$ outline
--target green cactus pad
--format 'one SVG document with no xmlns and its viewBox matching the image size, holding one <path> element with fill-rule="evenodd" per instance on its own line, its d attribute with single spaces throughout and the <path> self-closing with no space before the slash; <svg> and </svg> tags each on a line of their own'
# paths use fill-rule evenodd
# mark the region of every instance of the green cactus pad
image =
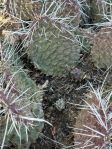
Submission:
<svg viewBox="0 0 112 149">
<path fill-rule="evenodd" d="M 0 77 L 1 81 L 0 90 L 1 101 L 0 99 L 0 104 L 3 108 L 4 109 L 8 109 L 4 113 L 6 116 L 9 112 L 9 118 L 8 127 L 5 140 L 5 146 L 11 140 L 17 144 L 19 149 L 21 143 L 21 148 L 26 148 L 23 146 L 29 146 L 31 142 L 36 140 L 38 137 L 44 126 L 44 116 L 42 108 L 42 104 L 43 90 L 41 87 L 36 86 L 35 82 L 31 79 L 23 69 L 22 66 L 23 68 L 21 61 L 14 52 L 10 58 L 11 51 L 11 49 L 13 53 L 14 48 L 9 46 L 9 50 L 7 50 L 8 46 L 5 46 L 4 50 L 3 51 L 3 59 L 1 59 L 1 69 L 2 67 Z M 2 131 L 0 131 L 0 144 L 2 143 L 8 117 L 7 117 L 0 115 L 0 126 L 2 129 Z M 43 121 L 41 122 L 39 121 L 35 118 L 41 119 Z M 28 130 L 26 135 L 26 133 L 26 127 L 28 127 Z M 17 130 L 20 134 L 20 137 L 17 132 Z M 29 120 L 30 118 L 36 120 Z M 12 112 L 12 118 L 11 116 L 10 112 L 11 114 Z M 28 143 L 27 140 L 27 136 L 28 138 Z M 11 124 L 13 127 L 11 128 Z M 9 132 L 10 127 L 11 129 L 10 131 Z"/>
<path fill-rule="evenodd" d="M 59 30 L 55 28 L 50 27 L 46 27 L 44 31 L 45 31 L 45 35 L 40 28 L 42 27 L 40 25 L 38 30 L 34 33 L 33 38 L 34 42 L 30 45 L 27 51 L 27 53 L 29 56 L 29 57 L 37 68 L 41 69 L 44 73 L 48 75 L 52 75 L 57 76 L 55 75 L 60 75 L 64 74 L 68 66 L 69 67 L 76 66 L 77 62 L 78 63 L 80 56 L 80 47 L 78 41 L 74 41 L 74 42 L 69 39 L 70 37 L 64 34 L 61 34 Z M 44 28 L 43 25 L 42 28 Z M 63 37 L 64 36 L 66 37 Z"/>
<path fill-rule="evenodd" d="M 110 28 L 102 28 L 94 37 L 92 43 L 93 47 L 92 45 L 91 53 L 92 59 L 96 67 L 100 68 L 104 68 L 106 69 L 110 67 L 111 65 L 112 67 L 112 29 Z"/>
</svg>

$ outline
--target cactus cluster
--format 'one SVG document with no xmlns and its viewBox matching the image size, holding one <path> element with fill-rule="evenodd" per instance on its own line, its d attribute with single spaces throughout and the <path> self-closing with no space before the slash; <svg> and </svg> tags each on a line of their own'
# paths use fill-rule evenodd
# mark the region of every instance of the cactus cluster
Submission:
<svg viewBox="0 0 112 149">
<path fill-rule="evenodd" d="M 15 142 L 18 146 L 19 149 L 20 145 L 23 148 L 27 147 L 30 145 L 31 141 L 34 141 L 37 137 L 38 139 L 39 132 L 41 132 L 43 127 L 44 117 L 43 111 L 42 108 L 42 98 L 43 92 L 42 88 L 36 86 L 35 82 L 29 78 L 29 77 L 23 68 L 22 64 L 17 56 L 17 54 L 14 54 L 14 47 L 10 46 L 10 44 L 7 48 L 5 45 L 1 47 L 0 76 L 0 125 L 2 130 L 0 132 L 0 141 L 1 147 L 2 149 L 5 144 L 7 147 L 7 142 L 11 140 Z"/>
<path fill-rule="evenodd" d="M 37 68 L 41 69 L 45 74 L 50 75 L 56 76 L 60 75 L 64 75 L 68 67 L 76 66 L 79 60 L 80 56 L 80 49 L 81 51 L 80 45 L 78 39 L 76 39 L 77 34 L 75 29 L 73 27 L 77 27 L 80 21 L 80 19 L 79 6 L 75 3 L 77 2 L 68 2 L 64 3 L 64 1 L 57 1 L 53 3 L 48 2 L 49 10 L 47 11 L 47 10 L 44 12 L 42 17 L 40 19 L 39 23 L 34 31 L 34 33 L 32 37 L 33 41 L 30 45 L 26 51 L 29 57 Z M 58 9 L 59 5 L 61 7 Z M 44 14 L 45 13 L 46 15 L 44 17 Z M 51 11 L 54 10 L 54 12 Z"/>
<path fill-rule="evenodd" d="M 23 25 L 24 21 L 28 23 L 29 22 L 27 18 L 29 18 L 31 22 L 27 29 L 24 30 L 26 34 L 27 37 L 31 36 L 31 41 L 33 38 L 33 42 L 30 42 L 30 46 L 28 43 L 28 49 L 26 51 L 29 57 L 32 61 L 35 66 L 36 67 L 42 70 L 45 74 L 50 75 L 61 75 L 65 73 L 67 68 L 69 67 L 76 66 L 80 58 L 80 44 L 77 38 L 77 33 L 75 28 L 77 28 L 79 24 L 80 20 L 80 8 L 77 2 L 60 0 L 61 1 L 44 1 L 46 2 L 41 1 L 35 2 L 28 0 L 27 2 L 24 0 L 18 0 L 14 1 L 10 0 L 10 2 L 6 1 L 5 6 L 6 4 L 6 13 L 7 13 L 19 20 L 21 25 Z M 28 40 L 23 43 L 24 48 L 27 41 L 28 42 L 29 38 L 25 38 Z M 20 21 L 22 19 L 23 22 Z M 19 31 L 17 32 L 21 34 Z M 36 30 L 33 29 L 36 28 Z"/>
<path fill-rule="evenodd" d="M 33 65 L 47 75 L 58 76 L 65 75 L 67 70 L 76 67 L 82 57 L 81 56 L 82 50 L 87 49 L 86 52 L 88 52 L 90 48 L 89 40 L 86 39 L 83 33 L 87 31 L 87 30 L 80 29 L 81 25 L 81 19 L 84 19 L 83 26 L 85 22 L 90 30 L 90 26 L 104 26 L 97 32 L 92 30 L 94 32 L 94 36 L 91 42 L 91 57 L 96 67 L 103 68 L 109 68 L 112 64 L 112 44 L 111 40 L 112 36 L 112 28 L 107 28 L 107 26 L 111 26 L 111 0 L 36 0 L 1 0 L 2 8 L 0 8 L 0 38 L 1 44 L 0 59 L 0 126 L 3 130 L 0 130 L 0 139 L 1 149 L 3 149 L 4 144 L 7 145 L 8 140 L 14 140 L 17 144 L 21 144 L 23 149 L 27 143 L 26 143 L 25 139 L 30 142 L 37 138 L 43 127 L 43 122 L 45 122 L 42 107 L 42 96 L 43 90 L 35 84 L 35 82 L 28 76 L 27 69 L 26 72 L 20 58 L 24 52 L 31 61 Z M 96 92 L 94 92 L 94 97 L 92 93 L 92 100 L 86 101 L 88 107 L 85 111 L 81 109 L 81 112 L 76 123 L 76 126 L 80 124 L 82 130 L 82 122 L 90 133 L 90 135 L 85 133 L 86 137 L 82 136 L 82 132 L 74 135 L 76 142 L 83 141 L 81 144 L 76 144 L 76 148 L 80 148 L 86 146 L 86 149 L 96 147 L 100 144 L 100 147 L 105 147 L 109 146 L 109 140 L 106 145 L 103 139 L 107 139 L 110 135 L 109 127 L 110 128 L 111 121 L 107 120 L 112 108 L 107 100 L 100 100 L 102 97 L 97 96 Z M 92 119 L 87 127 L 87 119 Z M 100 122 L 98 118 L 100 115 Z"/>
<path fill-rule="evenodd" d="M 37 138 L 39 134 L 42 130 L 44 122 L 45 122 L 42 107 L 42 88 L 38 87 L 32 79 L 28 76 L 27 72 L 23 68 L 23 64 L 21 61 L 20 57 L 22 57 L 20 50 L 26 52 L 33 63 L 33 64 L 41 70 L 48 75 L 60 75 L 64 74 L 67 68 L 71 67 L 76 65 L 80 57 L 80 47 L 75 28 L 77 28 L 79 24 L 80 20 L 80 14 L 78 2 L 61 0 L 46 1 L 14 0 L 5 1 L 1 1 L 3 7 L 0 11 L 0 30 L 1 32 L 0 37 L 1 47 L 0 56 L 1 60 L 0 61 L 0 127 L 2 128 L 0 132 L 0 141 L 1 149 L 3 149 L 4 145 L 8 146 L 7 145 L 10 140 L 18 145 L 18 148 L 28 148 L 29 144 Z M 22 38 L 24 40 L 21 44 Z M 22 49 L 19 48 L 22 47 Z"/>
</svg>

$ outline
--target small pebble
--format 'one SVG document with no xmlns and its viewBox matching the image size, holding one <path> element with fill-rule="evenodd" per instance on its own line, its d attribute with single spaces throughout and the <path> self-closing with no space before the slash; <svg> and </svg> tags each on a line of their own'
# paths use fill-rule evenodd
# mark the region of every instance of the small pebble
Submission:
<svg viewBox="0 0 112 149">
<path fill-rule="evenodd" d="M 55 104 L 55 107 L 58 109 L 56 110 L 63 111 L 61 110 L 65 109 L 65 102 L 63 98 L 62 98 L 58 100 L 57 100 Z"/>
</svg>

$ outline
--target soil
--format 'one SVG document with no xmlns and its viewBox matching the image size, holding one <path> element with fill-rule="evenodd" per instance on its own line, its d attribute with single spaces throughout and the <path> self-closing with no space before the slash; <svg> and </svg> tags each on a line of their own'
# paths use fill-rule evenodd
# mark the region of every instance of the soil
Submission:
<svg viewBox="0 0 112 149">
<path fill-rule="evenodd" d="M 48 84 L 46 90 L 45 88 L 45 92 L 43 100 L 43 107 L 45 118 L 45 120 L 49 121 L 53 126 L 50 126 L 45 124 L 44 128 L 39 139 L 38 138 L 34 144 L 33 142 L 29 148 L 30 149 L 62 149 L 67 148 L 74 149 L 73 143 L 74 144 L 73 130 L 79 110 L 77 105 L 82 103 L 84 98 L 86 98 L 85 94 L 89 93 L 89 81 L 95 87 L 101 86 L 105 77 L 108 72 L 105 70 L 98 69 L 94 66 L 92 62 L 91 57 L 89 54 L 83 54 L 81 63 L 79 64 L 78 64 L 77 68 L 72 68 L 72 69 L 68 71 L 66 76 L 58 77 L 47 76 L 40 71 L 41 70 L 36 70 L 31 63 L 31 61 L 26 58 L 26 55 L 23 59 L 23 62 L 26 63 L 24 67 L 29 69 L 29 74 L 35 81 L 36 79 L 36 83 L 41 85 L 48 81 Z M 107 90 L 111 85 L 112 79 L 111 75 L 112 73 L 110 72 L 109 71 L 107 82 L 106 80 L 105 85 L 104 85 Z M 65 105 L 62 109 L 58 109 L 56 106 L 56 102 L 61 98 Z"/>
</svg>

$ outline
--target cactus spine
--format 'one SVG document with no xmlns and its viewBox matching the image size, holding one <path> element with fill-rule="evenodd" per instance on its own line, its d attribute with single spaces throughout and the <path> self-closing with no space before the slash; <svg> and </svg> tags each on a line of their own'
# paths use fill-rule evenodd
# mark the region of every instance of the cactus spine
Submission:
<svg viewBox="0 0 112 149">
<path fill-rule="evenodd" d="M 0 113 L 0 125 L 2 129 L 2 131 L 0 131 L 0 139 L 1 147 L 2 149 L 4 145 L 7 145 L 7 142 L 10 140 L 14 141 L 18 146 L 19 149 L 19 147 L 26 148 L 23 146 L 28 146 L 34 139 L 38 138 L 39 132 L 41 132 L 43 127 L 44 119 L 44 117 L 41 103 L 42 101 L 42 95 L 43 91 L 41 88 L 37 87 L 33 80 L 30 79 L 27 74 L 23 69 L 23 68 L 22 64 L 17 56 L 14 52 L 14 48 L 9 46 L 9 47 L 4 46 L 1 52 L 1 62 L 0 87 L 0 108 L 1 106 Z"/>
</svg>

